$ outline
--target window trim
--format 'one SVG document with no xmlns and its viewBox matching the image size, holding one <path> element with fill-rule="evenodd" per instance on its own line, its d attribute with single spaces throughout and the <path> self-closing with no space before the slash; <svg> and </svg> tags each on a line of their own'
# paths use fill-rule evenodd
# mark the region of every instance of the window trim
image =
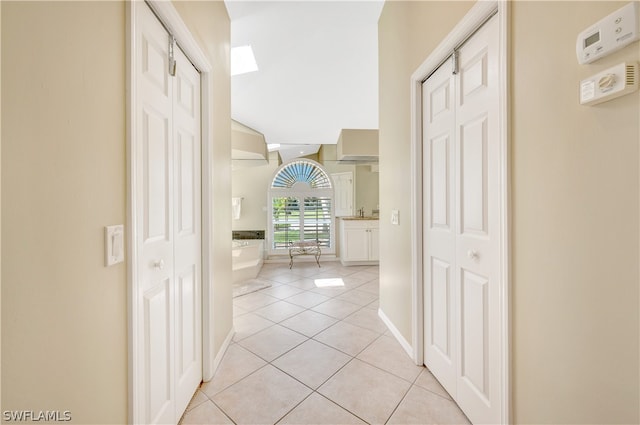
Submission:
<svg viewBox="0 0 640 425">
<path fill-rule="evenodd" d="M 325 197 L 330 198 L 331 202 L 330 223 L 330 247 L 322 247 L 323 254 L 336 254 L 336 231 L 334 185 L 333 179 L 324 167 L 317 162 L 309 159 L 297 158 L 284 163 L 275 171 L 269 185 L 267 200 L 267 254 L 270 256 L 288 255 L 288 249 L 284 248 L 273 249 L 274 240 L 273 205 L 273 199 L 283 197 L 293 197 L 298 198 L 300 202 L 304 203 L 304 198 L 309 197 Z M 297 184 L 290 188 L 286 188 L 272 187 L 275 180 L 282 171 L 291 164 L 299 161 L 303 161 L 313 165 L 322 171 L 327 178 L 330 184 L 330 188 L 312 188 L 308 185 L 301 185 Z M 303 218 L 301 218 L 301 224 L 303 224 Z"/>
</svg>

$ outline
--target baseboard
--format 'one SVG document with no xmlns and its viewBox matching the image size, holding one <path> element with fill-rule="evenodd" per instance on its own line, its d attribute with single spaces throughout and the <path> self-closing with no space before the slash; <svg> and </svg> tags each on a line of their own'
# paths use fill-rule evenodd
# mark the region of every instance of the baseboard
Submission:
<svg viewBox="0 0 640 425">
<path fill-rule="evenodd" d="M 414 352 L 413 354 L 413 349 L 410 343 L 404 338 L 400 332 L 391 321 L 385 314 L 381 309 L 378 309 L 378 315 L 387 327 L 394 337 L 395 337 L 402 347 L 407 353 L 409 357 L 413 360 Z"/>
<path fill-rule="evenodd" d="M 212 379 L 224 356 L 230 344 L 235 333 L 233 326 L 227 336 L 223 342 L 221 347 L 214 359 L 213 366 L 213 373 L 211 379 Z"/>
</svg>

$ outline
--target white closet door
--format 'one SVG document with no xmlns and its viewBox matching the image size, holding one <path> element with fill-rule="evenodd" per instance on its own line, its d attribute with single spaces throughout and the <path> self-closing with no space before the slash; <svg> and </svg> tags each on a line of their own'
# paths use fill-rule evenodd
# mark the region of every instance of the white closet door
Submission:
<svg viewBox="0 0 640 425">
<path fill-rule="evenodd" d="M 498 19 L 494 16 L 459 50 L 460 67 L 456 95 L 456 158 L 458 182 L 456 186 L 457 211 L 456 216 L 457 235 L 456 242 L 457 274 L 460 310 L 457 333 L 459 342 L 458 377 L 456 400 L 471 420 L 476 423 L 498 423 L 500 419 L 500 402 L 502 398 L 497 392 L 500 387 L 499 342 L 500 330 L 498 280 L 500 276 L 500 196 L 501 191 L 500 166 L 500 156 L 498 68 Z"/>
<path fill-rule="evenodd" d="M 455 211 L 454 196 L 455 184 L 454 141 L 455 137 L 454 90 L 454 80 L 449 62 L 439 68 L 423 85 L 423 174 L 424 254 L 423 263 L 424 273 L 425 363 L 449 393 L 455 394 L 456 376 L 457 340 L 455 336 L 457 311 L 457 287 L 455 283 Z"/>
<path fill-rule="evenodd" d="M 135 89 L 136 132 L 133 146 L 135 150 L 136 235 L 138 291 L 137 306 L 139 327 L 133 331 L 138 357 L 136 381 L 142 398 L 136 406 L 144 411 L 140 416 L 145 423 L 177 423 L 201 380 L 201 315 L 200 134 L 199 74 L 179 50 L 175 49 L 178 73 L 175 78 L 168 74 L 168 34 L 148 7 L 140 7 L 136 16 L 136 49 L 135 68 L 137 85 Z"/>
<path fill-rule="evenodd" d="M 172 105 L 173 99 L 171 78 L 168 74 L 168 35 L 148 8 L 140 8 L 137 41 L 139 59 L 136 67 L 138 85 L 137 112 L 139 114 L 135 146 L 137 163 L 137 234 L 139 297 L 142 326 L 136 338 L 143 363 L 139 369 L 145 375 L 136 377 L 144 395 L 145 423 L 173 423 L 175 418 L 174 357 L 175 327 L 174 291 L 175 285 L 173 261 L 174 236 L 173 227 L 173 171 L 174 163 Z"/>
<path fill-rule="evenodd" d="M 459 72 L 453 75 L 449 61 L 435 72 L 423 85 L 424 248 L 425 348 L 425 363 L 473 423 L 498 423 L 500 419 L 500 371 L 499 336 L 501 332 L 498 313 L 500 266 L 500 155 L 498 69 L 498 19 L 493 17 L 459 49 Z"/>
<path fill-rule="evenodd" d="M 201 298 L 201 195 L 200 78 L 199 74 L 180 49 L 176 48 L 175 53 L 177 68 L 174 84 L 173 133 L 175 162 L 174 183 L 175 202 L 174 215 L 175 242 L 174 255 L 176 295 L 175 304 L 176 311 L 175 334 L 176 409 L 179 418 L 199 385 L 202 377 Z"/>
</svg>

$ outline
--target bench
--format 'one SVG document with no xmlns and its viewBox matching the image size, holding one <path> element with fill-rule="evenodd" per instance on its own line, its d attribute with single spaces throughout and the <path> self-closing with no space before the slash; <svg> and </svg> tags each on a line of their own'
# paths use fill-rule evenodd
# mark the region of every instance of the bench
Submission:
<svg viewBox="0 0 640 425">
<path fill-rule="evenodd" d="M 319 259 L 321 255 L 321 251 L 319 243 L 316 241 L 300 241 L 296 242 L 289 242 L 290 270 L 293 265 L 293 260 L 295 256 L 306 255 L 314 255 L 319 268 L 320 266 Z"/>
</svg>

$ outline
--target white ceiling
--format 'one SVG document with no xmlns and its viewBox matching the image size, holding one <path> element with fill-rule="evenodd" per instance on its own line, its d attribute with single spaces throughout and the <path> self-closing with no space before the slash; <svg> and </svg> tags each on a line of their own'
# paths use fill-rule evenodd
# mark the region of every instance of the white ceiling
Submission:
<svg viewBox="0 0 640 425">
<path fill-rule="evenodd" d="M 320 144 L 335 144 L 342 128 L 363 129 L 378 129 L 378 74 L 377 23 L 384 1 L 255 1 L 225 0 L 231 20 L 231 47 L 251 44 L 259 68 L 256 72 L 233 76 L 231 86 L 232 118 L 264 134 L 268 144 L 295 145 L 279 147 L 281 155 L 289 151 L 288 155 L 299 156 L 301 151 L 316 151 Z"/>
</svg>

